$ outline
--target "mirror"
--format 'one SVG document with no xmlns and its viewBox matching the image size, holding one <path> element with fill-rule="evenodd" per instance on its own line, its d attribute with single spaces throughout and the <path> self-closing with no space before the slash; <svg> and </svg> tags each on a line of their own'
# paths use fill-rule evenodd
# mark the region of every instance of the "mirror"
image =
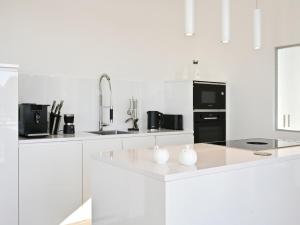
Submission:
<svg viewBox="0 0 300 225">
<path fill-rule="evenodd" d="M 293 45 L 281 47 L 276 48 L 276 126 L 277 130 L 300 131 L 300 44 L 298 45 Z"/>
</svg>

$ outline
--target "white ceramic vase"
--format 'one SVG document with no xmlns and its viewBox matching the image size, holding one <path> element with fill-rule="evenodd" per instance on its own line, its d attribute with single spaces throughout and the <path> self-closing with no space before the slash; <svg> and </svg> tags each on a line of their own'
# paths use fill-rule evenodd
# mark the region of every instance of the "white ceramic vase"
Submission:
<svg viewBox="0 0 300 225">
<path fill-rule="evenodd" d="M 197 152 L 189 146 L 188 145 L 183 149 L 181 150 L 179 154 L 178 161 L 183 165 L 189 166 L 194 165 L 196 164 L 197 160 Z"/>
<path fill-rule="evenodd" d="M 169 158 L 169 153 L 167 149 L 162 149 L 158 147 L 160 146 L 155 146 L 153 153 L 153 158 L 154 162 L 156 162 L 158 164 L 166 164 L 168 162 Z"/>
</svg>

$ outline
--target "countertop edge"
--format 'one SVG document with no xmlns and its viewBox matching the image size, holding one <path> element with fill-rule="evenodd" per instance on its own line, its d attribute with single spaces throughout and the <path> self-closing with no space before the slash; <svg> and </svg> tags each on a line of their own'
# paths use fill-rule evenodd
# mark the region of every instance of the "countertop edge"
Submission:
<svg viewBox="0 0 300 225">
<path fill-rule="evenodd" d="M 288 155 L 290 156 L 286 156 L 279 158 L 263 158 L 259 160 L 252 161 L 246 162 L 242 162 L 230 165 L 226 165 L 217 167 L 202 169 L 204 170 L 200 170 L 193 172 L 188 172 L 184 173 L 172 174 L 164 176 L 164 181 L 166 182 L 170 182 L 180 180 L 193 178 L 193 177 L 209 175 L 217 173 L 223 173 L 238 170 L 248 169 L 249 168 L 259 166 L 263 166 L 271 164 L 300 159 L 300 155 Z"/>
<path fill-rule="evenodd" d="M 78 141 L 82 141 L 103 140 L 111 139 L 126 138 L 137 137 L 158 136 L 170 135 L 187 134 L 193 134 L 193 131 L 159 131 L 157 132 L 148 132 L 150 133 L 145 132 L 128 134 L 110 135 L 103 135 L 91 134 L 87 132 L 79 132 L 76 137 L 76 133 L 75 136 L 65 136 L 61 135 L 42 138 L 19 138 L 19 144 L 24 144 L 45 143 L 63 142 Z"/>
</svg>

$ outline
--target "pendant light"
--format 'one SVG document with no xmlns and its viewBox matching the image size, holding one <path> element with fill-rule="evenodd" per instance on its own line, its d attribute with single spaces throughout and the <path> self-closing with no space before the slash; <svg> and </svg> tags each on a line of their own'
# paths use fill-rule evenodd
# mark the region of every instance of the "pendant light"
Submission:
<svg viewBox="0 0 300 225">
<path fill-rule="evenodd" d="M 230 0 L 221 0 L 222 2 L 221 10 L 222 18 L 221 16 L 222 22 L 221 20 L 222 28 L 222 43 L 229 43 L 230 39 Z"/>
<path fill-rule="evenodd" d="M 195 0 L 185 0 L 185 35 L 188 36 L 193 36 L 195 33 Z"/>
<path fill-rule="evenodd" d="M 253 27 L 254 45 L 254 49 L 257 50 L 261 49 L 261 16 L 261 9 L 258 8 L 258 0 L 256 0 L 256 5 L 253 16 Z"/>
</svg>

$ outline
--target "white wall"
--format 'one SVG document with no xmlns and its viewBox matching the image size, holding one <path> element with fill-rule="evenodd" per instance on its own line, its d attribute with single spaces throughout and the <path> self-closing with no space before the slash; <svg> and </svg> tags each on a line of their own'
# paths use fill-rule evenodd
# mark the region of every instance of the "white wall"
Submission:
<svg viewBox="0 0 300 225">
<path fill-rule="evenodd" d="M 17 0 L 7 0 L 0 6 L 0 23 L 2 31 L 0 38 L 0 61 L 20 64 L 21 68 L 20 74 L 34 74 L 50 76 L 54 75 L 67 77 L 76 76 L 92 77 L 101 72 L 108 72 L 114 80 L 149 80 L 169 79 L 180 77 L 187 63 L 196 57 L 200 62 L 200 70 L 204 80 L 211 79 L 228 81 L 229 113 L 229 138 L 258 137 L 279 137 L 300 138 L 300 133 L 275 132 L 274 122 L 275 96 L 275 67 L 274 46 L 291 44 L 300 42 L 299 12 L 300 0 L 260 0 L 259 4 L 263 11 L 263 48 L 255 52 L 252 47 L 252 16 L 255 0 L 232 0 L 232 35 L 231 42 L 226 45 L 220 44 L 220 0 L 197 0 L 197 33 L 195 37 L 189 38 L 183 36 L 183 0 L 126 0 L 80 0 L 75 2 L 70 0 L 29 0 L 25 1 Z"/>
<path fill-rule="evenodd" d="M 108 73 L 112 79 L 113 97 L 115 113 L 115 120 L 113 127 L 120 129 L 124 129 L 128 127 L 124 122 L 127 117 L 128 99 L 132 96 L 138 98 L 140 106 L 140 126 L 146 128 L 146 110 L 163 110 L 163 97 L 162 80 L 176 76 L 180 74 L 189 56 L 190 49 L 189 45 L 190 41 L 183 34 L 183 2 L 179 0 L 168 0 L 164 1 L 156 0 L 147 1 L 135 0 L 79 0 L 75 1 L 67 0 L 26 0 L 3 0 L 0 9 L 0 23 L 1 27 L 0 44 L 0 62 L 13 62 L 20 65 L 20 102 L 33 102 L 45 104 L 51 104 L 54 99 L 59 100 L 64 98 L 65 102 L 63 113 L 75 113 L 76 130 L 97 130 L 99 117 L 98 90 L 98 80 L 102 72 Z"/>
<path fill-rule="evenodd" d="M 110 74 L 113 79 L 135 80 L 154 79 L 165 77 L 172 77 L 182 69 L 182 64 L 188 59 L 190 50 L 189 46 L 190 41 L 183 36 L 183 0 L 125 0 L 39 0 L 1 0 L 0 15 L 1 34 L 0 39 L 0 62 L 14 62 L 20 65 L 20 73 L 50 76 L 54 75 L 65 76 L 93 76 L 102 72 Z"/>
</svg>

